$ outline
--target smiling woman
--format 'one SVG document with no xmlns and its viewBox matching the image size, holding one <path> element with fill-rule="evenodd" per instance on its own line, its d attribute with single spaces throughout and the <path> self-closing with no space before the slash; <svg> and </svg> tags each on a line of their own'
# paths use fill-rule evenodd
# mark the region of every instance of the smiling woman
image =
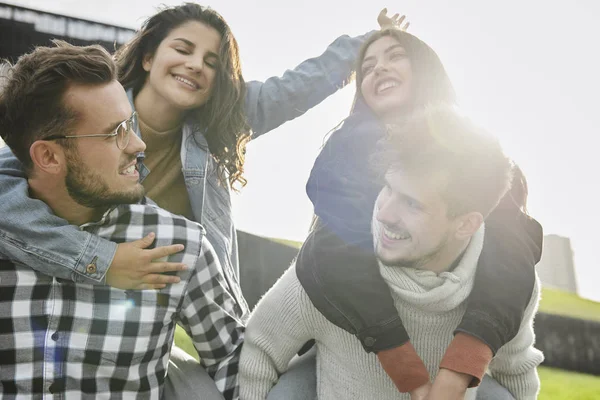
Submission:
<svg viewBox="0 0 600 400">
<path fill-rule="evenodd" d="M 369 34 L 354 38 L 343 36 L 334 41 L 320 56 L 306 60 L 280 77 L 246 83 L 242 77 L 237 43 L 226 21 L 215 10 L 193 3 L 185 3 L 179 6 L 164 8 L 147 20 L 131 40 L 116 52 L 115 58 L 119 67 L 118 79 L 125 88 L 130 105 L 138 114 L 136 132 L 146 143 L 145 160 L 136 164 L 146 192 L 159 206 L 202 224 L 224 276 L 224 284 L 234 300 L 233 305 L 243 321 L 249 314 L 238 281 L 237 239 L 231 211 L 231 187 L 245 185 L 244 170 L 245 147 L 250 137 L 257 137 L 302 114 L 342 87 L 349 81 L 359 47 Z M 70 226 L 27 197 L 27 182 L 19 164 L 6 152 L 0 160 L 0 186 L 8 189 L 0 191 L 0 215 L 15 215 L 15 219 L 0 219 L 1 232 L 11 232 L 7 240 L 0 234 L 0 251 L 23 263 L 44 265 L 47 273 L 62 278 L 97 284 L 105 283 L 123 289 L 150 287 L 162 288 L 175 277 L 157 273 L 149 250 L 141 250 L 153 243 L 150 236 L 144 241 L 117 244 L 94 236 Z M 119 165 L 118 179 L 134 177 L 129 161 Z M 33 242 L 40 252 L 13 244 Z M 130 111 L 113 122 L 121 122 L 130 115 Z M 133 267 L 137 273 L 134 280 L 130 279 Z M 91 112 L 101 105 L 92 102 Z M 92 262 L 95 268 L 85 268 Z"/>
<path fill-rule="evenodd" d="M 136 108 L 145 110 L 147 123 L 159 130 L 166 130 L 172 127 L 169 122 L 182 120 L 182 114 L 206 104 L 213 90 L 219 61 L 220 35 L 215 29 L 203 23 L 195 21 L 191 21 L 183 24 L 169 33 L 153 54 L 149 53 L 144 57 L 143 68 L 148 74 L 147 80 L 138 93 L 135 100 Z"/>
<path fill-rule="evenodd" d="M 376 113 L 382 117 L 396 114 L 398 110 L 406 105 L 413 97 L 413 81 L 411 63 L 406 50 L 396 39 L 390 36 L 386 36 L 374 42 L 367 50 L 360 69 L 362 76 L 361 90 L 365 100 Z"/>
</svg>

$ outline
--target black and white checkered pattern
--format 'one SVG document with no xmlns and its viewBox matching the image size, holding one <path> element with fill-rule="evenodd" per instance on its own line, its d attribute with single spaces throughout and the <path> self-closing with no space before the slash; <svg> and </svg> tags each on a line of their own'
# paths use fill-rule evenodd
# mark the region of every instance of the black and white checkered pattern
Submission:
<svg viewBox="0 0 600 400">
<path fill-rule="evenodd" d="M 108 287 L 79 284 L 43 275 L 26 266 L 0 260 L 0 394 L 2 399 L 160 399 L 176 323 L 182 325 L 192 339 L 203 365 L 214 380 L 226 399 L 238 399 L 237 374 L 247 308 L 245 302 L 238 303 L 233 295 L 216 256 L 200 225 L 151 205 L 126 205 L 117 207 L 106 214 L 100 222 L 86 225 L 83 229 L 116 242 L 136 240 L 151 232 L 156 232 L 155 245 L 183 244 L 186 250 L 169 258 L 186 264 L 191 268 L 181 273 L 182 282 L 161 290 L 125 291 Z"/>
</svg>

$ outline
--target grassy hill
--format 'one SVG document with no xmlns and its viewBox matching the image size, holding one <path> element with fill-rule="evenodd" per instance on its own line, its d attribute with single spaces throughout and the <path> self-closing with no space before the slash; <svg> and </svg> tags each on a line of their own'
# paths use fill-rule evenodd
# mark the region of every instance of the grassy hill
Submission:
<svg viewBox="0 0 600 400">
<path fill-rule="evenodd" d="M 538 400 L 598 400 L 600 391 L 600 377 L 572 372 L 564 371 L 557 369 L 545 367 L 539 367 L 538 370 L 541 382 L 541 389 Z"/>
<path fill-rule="evenodd" d="M 543 288 L 539 311 L 544 312 L 589 320 L 600 321 L 600 303 L 582 298 L 574 294 L 565 292 L 557 289 Z"/>
</svg>

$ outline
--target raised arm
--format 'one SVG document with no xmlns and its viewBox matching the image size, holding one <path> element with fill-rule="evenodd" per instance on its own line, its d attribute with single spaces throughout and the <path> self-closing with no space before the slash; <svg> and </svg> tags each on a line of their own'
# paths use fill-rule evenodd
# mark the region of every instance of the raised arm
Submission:
<svg viewBox="0 0 600 400">
<path fill-rule="evenodd" d="M 354 37 L 343 35 L 334 40 L 320 56 L 306 60 L 292 70 L 288 70 L 280 77 L 271 77 L 264 82 L 252 81 L 247 83 L 246 108 L 246 113 L 255 138 L 276 128 L 280 125 L 303 114 L 349 83 L 356 66 L 356 59 L 361 46 L 375 31 L 371 31 L 363 35 Z M 394 14 L 391 18 L 387 16 L 387 9 L 384 8 L 377 16 L 377 22 L 381 29 L 395 27 L 404 30 L 408 29 L 409 22 L 404 23 L 405 15 Z"/>
<path fill-rule="evenodd" d="M 191 338 L 197 351 L 202 365 L 214 380 L 217 387 L 226 400 L 239 399 L 238 368 L 242 343 L 244 339 L 244 325 L 246 305 L 237 303 L 234 296 L 230 291 L 218 258 L 212 246 L 207 239 L 203 236 L 200 254 L 196 265 L 190 276 L 187 291 L 182 304 L 180 319 L 180 324 Z"/>
<path fill-rule="evenodd" d="M 341 88 L 348 84 L 355 69 L 355 62 L 360 48 L 363 43 L 374 31 L 362 35 L 355 37 L 341 36 L 331 43 L 320 56 L 306 60 L 292 70 L 288 70 L 280 77 L 271 77 L 264 82 L 250 81 L 247 85 L 246 108 L 248 119 L 253 131 L 253 139 L 276 128 L 282 124 L 299 116 L 318 104 Z M 398 14 L 388 18 L 386 8 L 377 15 L 377 21 L 381 28 L 393 26 L 406 30 L 409 23 L 402 24 L 405 17 Z"/>
<path fill-rule="evenodd" d="M 355 67 L 355 60 L 361 45 L 373 32 L 361 36 L 351 37 L 345 35 L 341 36 L 331 43 L 321 55 L 304 61 L 292 70 L 288 70 L 280 77 L 271 77 L 264 82 L 254 81 L 247 82 L 246 110 L 248 117 L 248 121 L 253 131 L 253 139 L 276 128 L 282 124 L 303 114 L 349 83 L 350 79 Z"/>
<path fill-rule="evenodd" d="M 313 309 L 309 299 L 296 277 L 295 267 L 291 267 L 284 274 L 259 302 L 252 314 L 247 328 L 240 366 L 240 376 L 241 398 L 245 400 L 264 400 L 277 381 L 280 375 L 286 371 L 290 361 L 306 342 L 318 334 L 306 318 Z"/>
<path fill-rule="evenodd" d="M 184 268 L 183 264 L 169 263 L 151 263 L 152 260 L 181 250 L 181 248 L 170 247 L 145 250 L 154 240 L 148 237 L 138 241 L 119 245 L 83 231 L 54 215 L 49 207 L 43 202 L 29 197 L 28 184 L 20 163 L 6 146 L 0 150 L 0 230 L 0 256 L 23 263 L 42 273 L 64 279 L 92 284 L 102 284 L 106 281 L 110 285 L 124 289 L 155 287 L 161 287 L 165 284 L 178 281 L 178 277 L 156 274 L 168 270 L 180 270 Z"/>
</svg>

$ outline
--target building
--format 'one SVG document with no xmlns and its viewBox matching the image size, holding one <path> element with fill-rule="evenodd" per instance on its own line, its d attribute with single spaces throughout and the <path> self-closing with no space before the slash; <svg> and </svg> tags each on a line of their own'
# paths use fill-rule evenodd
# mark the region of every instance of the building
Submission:
<svg viewBox="0 0 600 400">
<path fill-rule="evenodd" d="M 0 60 L 7 60 L 15 63 L 19 56 L 32 50 L 37 45 L 50 45 L 52 39 L 60 39 L 76 45 L 100 44 L 111 52 L 129 40 L 135 34 L 134 30 L 112 25 L 35 10 L 0 2 Z M 4 142 L 0 138 L 0 147 L 4 147 Z"/>
<path fill-rule="evenodd" d="M 571 243 L 569 238 L 551 234 L 544 236 L 544 240 L 542 258 L 536 269 L 540 277 L 543 286 L 560 289 L 572 293 L 577 294 L 578 290 L 577 287 L 573 257 L 573 252 L 571 247 Z"/>
<path fill-rule="evenodd" d="M 32 50 L 35 45 L 49 45 L 52 39 L 60 39 L 76 45 L 100 44 L 112 52 L 119 46 L 129 40 L 134 34 L 133 30 L 117 26 L 30 9 L 0 2 L 0 58 L 14 62 L 19 56 Z"/>
</svg>

